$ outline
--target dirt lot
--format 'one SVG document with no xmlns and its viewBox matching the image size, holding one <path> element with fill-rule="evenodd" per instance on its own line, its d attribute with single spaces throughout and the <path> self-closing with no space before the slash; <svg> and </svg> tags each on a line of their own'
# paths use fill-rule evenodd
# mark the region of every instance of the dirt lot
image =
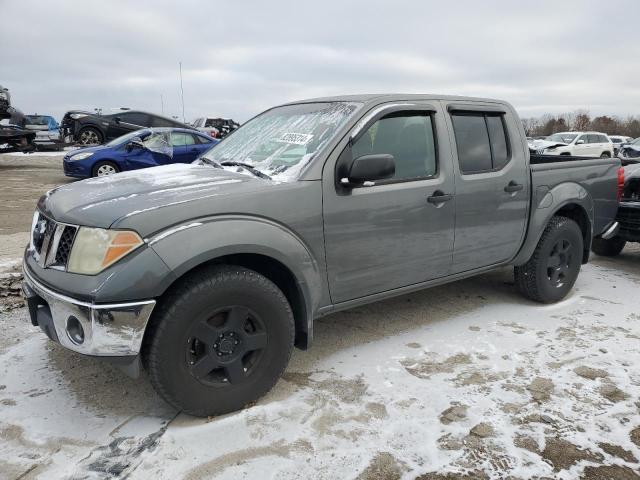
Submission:
<svg viewBox="0 0 640 480">
<path fill-rule="evenodd" d="M 637 292 L 640 285 L 640 249 L 632 246 L 616 259 L 596 258 L 583 269 L 572 295 L 558 305 L 542 306 L 523 300 L 514 290 L 509 269 L 330 316 L 317 322 L 315 346 L 308 352 L 295 352 L 287 372 L 271 393 L 249 409 L 213 419 L 195 419 L 171 410 L 156 396 L 145 377 L 134 382 L 106 364 L 65 351 L 28 324 L 24 308 L 0 316 L 0 479 L 99 478 L 161 479 L 236 478 L 393 479 L 451 480 L 460 479 L 640 479 L 640 311 Z M 46 164 L 60 161 L 55 158 L 32 159 L 41 187 L 18 188 L 4 183 L 24 167 L 9 170 L 1 157 L 0 195 L 10 189 L 33 198 L 14 198 L 8 217 L 14 219 L 13 236 L 28 224 L 36 196 L 60 174 Z"/>
<path fill-rule="evenodd" d="M 62 168 L 62 162 L 63 154 L 47 153 L 27 154 L 14 155 L 0 154 L 0 220 L 0 235 L 2 239 L 0 243 L 0 271 L 18 257 L 28 240 L 28 231 L 30 227 L 31 219 L 38 198 L 46 191 L 60 184 L 68 183 L 73 180 L 63 175 Z"/>
<path fill-rule="evenodd" d="M 63 154 L 48 153 L 14 155 L 4 154 L 0 155 L 0 205 L 2 205 L 2 214 L 0 224 L 0 235 L 9 235 L 27 231 L 30 226 L 31 216 L 38 198 L 46 191 L 60 184 L 68 183 L 74 180 L 64 176 L 62 169 L 62 160 Z"/>
</svg>

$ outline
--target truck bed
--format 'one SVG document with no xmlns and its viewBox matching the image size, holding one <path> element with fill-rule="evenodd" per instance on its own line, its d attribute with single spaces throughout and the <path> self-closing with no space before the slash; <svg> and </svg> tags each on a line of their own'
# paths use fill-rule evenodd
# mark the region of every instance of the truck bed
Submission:
<svg viewBox="0 0 640 480">
<path fill-rule="evenodd" d="M 546 194 L 561 184 L 566 184 L 566 188 L 575 189 L 575 196 L 589 195 L 593 201 L 593 234 L 597 235 L 603 232 L 615 217 L 618 206 L 618 202 L 616 196 L 615 183 L 620 165 L 620 160 L 616 158 L 602 158 L 567 156 L 539 155 L 530 155 L 530 162 L 532 193 L 533 204 L 542 209 L 541 203 Z"/>
</svg>

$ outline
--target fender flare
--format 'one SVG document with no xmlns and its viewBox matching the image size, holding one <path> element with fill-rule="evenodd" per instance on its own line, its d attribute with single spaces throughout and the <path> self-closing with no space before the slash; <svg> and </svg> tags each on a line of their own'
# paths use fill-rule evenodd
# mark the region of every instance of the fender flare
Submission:
<svg viewBox="0 0 640 480">
<path fill-rule="evenodd" d="M 326 281 L 326 276 L 311 250 L 299 236 L 284 226 L 269 219 L 255 216 L 236 214 L 238 215 L 222 215 L 187 221 L 156 233 L 145 241 L 157 254 L 172 272 L 174 281 L 200 265 L 224 256 L 242 254 L 261 255 L 277 261 L 286 267 L 292 274 L 303 298 L 306 312 L 306 324 L 308 332 L 312 332 L 313 319 L 319 307 Z M 161 296 L 170 284 L 161 285 L 157 296 Z"/>
<path fill-rule="evenodd" d="M 588 252 L 593 234 L 594 203 L 590 193 L 581 185 L 574 182 L 564 182 L 550 189 L 546 186 L 538 186 L 532 196 L 532 205 L 536 205 L 532 211 L 527 228 L 525 241 L 519 252 L 511 263 L 517 266 L 522 265 L 528 261 L 533 253 L 549 221 L 562 209 L 571 206 L 575 206 L 581 209 L 588 222 L 584 248 Z"/>
</svg>

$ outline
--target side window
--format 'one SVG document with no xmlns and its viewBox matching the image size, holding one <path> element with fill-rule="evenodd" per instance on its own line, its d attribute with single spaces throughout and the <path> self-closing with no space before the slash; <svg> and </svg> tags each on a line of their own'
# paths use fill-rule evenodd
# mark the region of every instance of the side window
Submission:
<svg viewBox="0 0 640 480">
<path fill-rule="evenodd" d="M 194 135 L 194 137 L 196 141 L 196 143 L 201 144 L 208 144 L 212 143 L 213 140 L 210 138 L 204 136 L 198 135 Z"/>
<path fill-rule="evenodd" d="M 395 174 L 392 180 L 404 180 L 430 177 L 437 174 L 437 162 L 433 123 L 430 115 L 426 112 L 401 112 L 388 115 L 375 122 L 358 140 L 351 148 L 351 152 L 354 159 L 364 155 L 375 154 L 390 154 L 394 156 L 396 168 Z"/>
<path fill-rule="evenodd" d="M 172 132 L 170 136 L 171 145 L 175 147 L 176 146 L 193 145 L 195 141 L 192 135 L 186 133 L 176 132 Z"/>
<path fill-rule="evenodd" d="M 577 138 L 575 144 L 577 145 L 580 140 L 586 144 L 590 143 L 589 136 L 587 135 L 581 135 L 581 136 Z"/>
<path fill-rule="evenodd" d="M 599 142 L 602 143 L 609 143 L 609 139 L 604 135 L 599 135 Z"/>
<path fill-rule="evenodd" d="M 452 119 L 457 148 L 459 165 L 461 172 L 465 174 L 472 173 L 477 173 L 485 171 L 491 171 L 493 167 L 488 129 L 483 114 L 453 114 Z"/>
<path fill-rule="evenodd" d="M 161 117 L 152 116 L 152 126 L 155 127 L 170 127 L 174 126 L 174 123 L 168 120 Z"/>
<path fill-rule="evenodd" d="M 149 120 L 147 115 L 143 113 L 133 112 L 127 112 L 129 113 L 124 113 L 120 115 L 121 121 L 135 125 L 142 126 L 149 126 Z"/>
<path fill-rule="evenodd" d="M 493 169 L 502 169 L 509 161 L 510 157 L 506 134 L 506 130 L 502 115 L 493 115 L 484 117 L 486 118 L 493 158 Z"/>
</svg>

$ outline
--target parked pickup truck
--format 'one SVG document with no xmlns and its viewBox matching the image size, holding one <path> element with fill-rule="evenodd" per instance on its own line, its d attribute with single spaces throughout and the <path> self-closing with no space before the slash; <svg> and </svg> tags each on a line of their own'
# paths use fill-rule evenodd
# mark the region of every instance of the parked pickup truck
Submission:
<svg viewBox="0 0 640 480">
<path fill-rule="evenodd" d="M 619 183 L 624 185 L 616 218 L 616 227 L 607 238 L 597 238 L 593 240 L 592 251 L 597 254 L 603 256 L 616 256 L 621 253 L 627 242 L 640 242 L 640 163 L 632 163 L 625 166 L 620 174 Z"/>
<path fill-rule="evenodd" d="M 56 188 L 40 198 L 33 220 L 32 239 L 24 258 L 24 290 L 33 324 L 41 327 L 51 339 L 78 353 L 107 358 L 135 374 L 144 365 L 155 388 L 168 403 L 193 415 L 213 415 L 235 410 L 269 392 L 285 369 L 294 345 L 305 350 L 312 342 L 314 319 L 334 312 L 475 275 L 501 266 L 514 265 L 516 288 L 528 298 L 543 303 L 560 301 L 568 294 L 588 257 L 593 237 L 610 233 L 617 207 L 619 159 L 530 156 L 520 119 L 508 103 L 494 100 L 422 95 L 362 95 L 306 100 L 272 108 L 252 119 L 191 165 L 169 165 L 74 183 Z"/>
</svg>

